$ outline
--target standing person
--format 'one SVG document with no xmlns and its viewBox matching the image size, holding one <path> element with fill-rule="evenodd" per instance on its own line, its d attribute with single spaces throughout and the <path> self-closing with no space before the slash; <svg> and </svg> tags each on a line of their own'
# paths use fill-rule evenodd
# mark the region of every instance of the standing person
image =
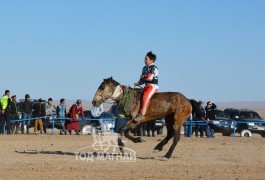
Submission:
<svg viewBox="0 0 265 180">
<path fill-rule="evenodd" d="M 72 119 L 68 121 L 67 121 L 66 125 L 66 129 L 69 130 L 69 134 L 71 135 L 72 134 L 72 130 L 74 130 L 76 133 L 76 135 L 79 135 L 79 130 L 80 130 L 78 118 L 79 118 L 79 115 L 77 114 L 81 113 L 82 118 L 84 121 L 85 118 L 82 106 L 82 104 L 81 100 L 77 100 L 77 102 L 71 106 L 71 107 L 67 115 L 69 119 L 70 118 Z"/>
<path fill-rule="evenodd" d="M 65 101 L 65 100 L 63 97 L 60 101 L 60 103 L 57 107 L 56 111 L 57 113 L 57 117 L 60 119 L 61 118 L 64 120 L 60 120 L 60 122 L 62 128 L 60 130 L 60 135 L 63 135 L 63 132 L 66 136 L 67 133 L 65 127 L 65 119 L 67 116 Z"/>
<path fill-rule="evenodd" d="M 25 95 L 25 100 L 22 105 L 22 109 L 23 119 L 28 119 L 32 118 L 32 114 L 33 106 L 32 102 L 30 100 L 30 95 L 28 94 Z M 21 129 L 21 133 L 24 134 L 25 128 L 24 130 L 24 126 L 26 123 L 27 134 L 29 134 L 30 120 L 24 120 L 23 122 L 22 120 Z"/>
<path fill-rule="evenodd" d="M 199 101 L 200 111 L 203 118 L 206 119 L 206 112 L 204 107 L 203 106 L 203 102 L 201 101 Z M 207 136 L 206 127 L 206 126 L 200 126 L 200 137 L 203 137 L 204 133 L 204 131 Z"/>
<path fill-rule="evenodd" d="M 3 125 L 4 125 L 2 121 L 2 106 L 0 102 L 0 134 L 3 134 L 2 129 L 3 129 Z"/>
<path fill-rule="evenodd" d="M 34 133 L 37 134 L 37 132 L 38 124 L 40 127 L 40 132 L 42 135 L 43 131 L 43 125 L 42 118 L 47 118 L 45 117 L 46 115 L 45 105 L 43 104 L 43 100 L 40 98 L 38 101 L 38 105 L 37 103 L 34 107 L 34 116 L 36 119 L 34 125 Z"/>
<path fill-rule="evenodd" d="M 46 117 L 43 121 L 43 126 L 44 134 L 47 134 L 47 130 L 49 125 L 49 123 L 54 117 L 54 113 L 56 113 L 56 108 L 53 104 L 53 102 L 52 98 L 49 98 L 47 103 L 45 107 L 46 111 Z"/>
<path fill-rule="evenodd" d="M 154 63 L 156 60 L 156 55 L 151 52 L 153 51 L 151 51 L 147 53 L 145 57 L 145 65 L 142 70 L 142 73 L 138 82 L 134 83 L 135 86 L 137 86 L 145 84 L 147 86 L 145 86 L 142 99 L 140 112 L 137 115 L 133 120 L 134 124 L 136 122 L 138 122 L 144 119 L 144 116 L 150 104 L 150 100 L 152 96 L 156 93 L 159 88 L 158 85 L 158 69 L 154 64 Z"/>
<path fill-rule="evenodd" d="M 91 109 L 91 115 L 92 115 L 91 119 L 95 119 L 99 117 L 102 113 L 104 111 L 103 104 L 99 104 L 101 105 L 97 107 L 92 104 Z M 92 124 L 96 127 L 97 127 L 101 126 L 101 122 L 100 122 L 97 120 L 91 120 L 91 124 Z"/>
<path fill-rule="evenodd" d="M 16 99 L 16 95 L 11 96 L 12 100 L 11 99 L 10 110 L 10 115 L 11 113 L 10 119 L 13 120 L 18 120 L 19 118 L 18 111 L 18 107 Z M 18 134 L 19 122 L 13 122 L 11 126 L 11 131 L 12 135 L 14 132 L 15 129 L 15 134 Z"/>
<path fill-rule="evenodd" d="M 147 131 L 147 136 L 150 137 L 151 136 L 150 132 L 151 130 L 152 136 L 153 137 L 155 137 L 155 121 L 150 121 L 148 122 L 147 123 L 146 129 Z"/>
<path fill-rule="evenodd" d="M 10 92 L 11 91 L 7 90 L 5 91 L 5 95 L 2 96 L 1 101 L 1 106 L 2 118 L 1 122 L 2 126 L 1 131 L 2 134 L 6 133 L 4 131 L 5 123 L 6 125 L 7 134 L 11 134 L 10 127 L 11 125 L 9 121 L 10 119 L 10 107 L 11 101 L 10 96 Z"/>
<path fill-rule="evenodd" d="M 214 109 L 218 107 L 213 103 L 210 100 L 209 102 L 208 100 L 207 105 L 205 108 L 206 114 L 206 118 L 209 122 L 209 120 L 214 120 L 215 118 L 215 114 Z M 210 138 L 210 137 L 215 138 L 214 134 L 214 130 L 212 129 L 208 126 L 206 127 L 207 129 L 207 137 Z"/>
<path fill-rule="evenodd" d="M 191 137 L 192 135 L 192 129 L 191 131 L 192 127 L 193 114 L 191 113 L 187 120 L 185 121 L 189 122 L 189 125 L 185 125 L 184 123 L 183 127 L 184 125 L 184 133 L 185 137 Z"/>
<path fill-rule="evenodd" d="M 121 118 L 120 115 L 121 113 L 122 115 L 122 111 L 119 107 L 115 101 L 111 107 L 109 112 L 110 112 L 114 115 L 115 115 L 116 118 L 115 123 L 114 132 L 119 133 L 122 127 L 126 124 L 126 120 L 125 118 Z"/>
</svg>

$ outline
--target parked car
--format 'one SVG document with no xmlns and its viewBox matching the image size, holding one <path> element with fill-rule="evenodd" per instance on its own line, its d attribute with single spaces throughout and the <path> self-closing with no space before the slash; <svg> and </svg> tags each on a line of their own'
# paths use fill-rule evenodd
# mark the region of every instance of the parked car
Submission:
<svg viewBox="0 0 265 180">
<path fill-rule="evenodd" d="M 209 124 L 208 125 L 216 132 L 218 132 L 222 133 L 223 136 L 230 136 L 234 127 L 233 123 L 232 125 L 232 120 L 230 120 L 228 116 L 222 110 L 216 109 L 215 110 L 215 120 L 210 120 Z"/>
<path fill-rule="evenodd" d="M 113 131 L 114 130 L 115 122 L 116 118 L 112 113 L 104 111 L 98 118 L 95 118 L 95 120 L 99 120 L 100 122 L 100 127 L 95 127 L 91 122 L 91 120 L 88 120 L 80 121 L 79 125 L 80 129 L 83 134 L 95 134 L 97 129 L 103 132 L 109 131 Z M 91 119 L 92 115 L 90 110 L 85 110 L 84 113 L 85 118 Z"/>
<path fill-rule="evenodd" d="M 224 110 L 224 113 L 227 114 L 230 119 L 234 120 L 237 125 L 236 132 L 240 133 L 241 136 L 249 137 L 253 134 L 251 133 L 257 133 L 261 135 L 263 137 L 265 137 L 265 127 L 264 120 L 262 120 L 258 113 L 252 110 L 248 109 L 242 109 L 228 108 Z M 246 123 L 243 122 L 246 121 Z"/>
</svg>

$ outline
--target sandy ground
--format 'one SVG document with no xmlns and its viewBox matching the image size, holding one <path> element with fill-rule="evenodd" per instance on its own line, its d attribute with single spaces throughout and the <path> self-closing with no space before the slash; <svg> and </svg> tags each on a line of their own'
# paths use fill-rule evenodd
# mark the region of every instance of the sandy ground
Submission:
<svg viewBox="0 0 265 180">
<path fill-rule="evenodd" d="M 146 142 L 135 144 L 129 140 L 125 143 L 126 147 L 130 148 L 128 152 L 136 152 L 136 159 L 129 157 L 125 157 L 118 159 L 121 163 L 116 161 L 117 156 L 108 156 L 108 158 L 98 155 L 87 157 L 76 155 L 77 152 L 92 152 L 96 153 L 100 151 L 98 146 L 90 147 L 93 145 L 95 137 L 88 135 L 73 135 L 61 136 L 56 129 L 56 135 L 10 135 L 0 135 L 0 179 L 203 179 L 265 179 L 265 139 L 255 133 L 251 138 L 233 137 L 224 137 L 220 134 L 216 134 L 217 138 L 213 139 L 192 137 L 187 139 L 182 135 L 180 140 L 173 154 L 171 159 L 165 162 L 161 160 L 171 145 L 172 140 L 164 147 L 163 151 L 157 154 L 153 154 L 153 148 L 164 138 L 165 134 L 155 137 L 145 137 Z M 260 113 L 261 116 L 265 117 L 265 102 L 259 104 L 229 103 L 218 104 L 220 109 L 228 107 L 236 107 L 253 109 Z M 112 152 L 116 148 L 110 148 L 108 152 Z"/>
<path fill-rule="evenodd" d="M 259 135 L 255 135 L 251 138 L 233 137 L 224 137 L 220 134 L 216 134 L 218 138 L 213 139 L 192 137 L 186 138 L 182 136 L 175 150 L 171 159 L 165 162 L 160 160 L 169 148 L 171 141 L 165 146 L 163 151 L 157 154 L 152 153 L 152 149 L 163 139 L 164 135 L 155 137 L 145 137 L 146 142 L 135 144 L 129 141 L 126 142 L 126 147 L 130 148 L 137 153 L 136 161 L 130 161 L 129 157 L 126 162 L 118 162 L 114 159 L 107 159 L 95 157 L 93 162 L 88 159 L 76 155 L 75 152 L 81 152 L 81 148 L 93 145 L 94 140 L 91 135 L 74 135 L 60 136 L 57 131 L 57 135 L 13 135 L 9 136 L 5 135 L 0 136 L 1 147 L 0 154 L 0 169 L 1 179 L 102 179 L 144 179 L 148 178 L 153 179 L 265 179 L 265 139 Z M 96 149 L 85 149 L 84 152 L 96 152 Z"/>
</svg>

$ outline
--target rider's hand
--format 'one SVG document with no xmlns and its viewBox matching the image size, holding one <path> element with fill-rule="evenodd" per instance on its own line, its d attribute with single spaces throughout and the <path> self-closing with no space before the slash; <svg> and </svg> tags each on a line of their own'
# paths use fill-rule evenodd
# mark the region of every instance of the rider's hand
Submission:
<svg viewBox="0 0 265 180">
<path fill-rule="evenodd" d="M 137 82 L 133 84 L 135 85 L 133 86 L 139 86 L 139 83 Z"/>
</svg>

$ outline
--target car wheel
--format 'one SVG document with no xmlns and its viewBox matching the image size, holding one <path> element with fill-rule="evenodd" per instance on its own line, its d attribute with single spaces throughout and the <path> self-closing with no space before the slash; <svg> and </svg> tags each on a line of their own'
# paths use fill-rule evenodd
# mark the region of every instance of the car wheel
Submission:
<svg viewBox="0 0 265 180">
<path fill-rule="evenodd" d="M 242 130 L 240 134 L 242 138 L 243 137 L 251 137 L 252 135 L 252 133 L 248 130 Z"/>
<path fill-rule="evenodd" d="M 231 132 L 227 132 L 226 131 L 222 132 L 222 135 L 225 136 L 230 136 L 231 134 Z"/>
<path fill-rule="evenodd" d="M 159 135 L 163 134 L 163 128 L 159 128 L 157 131 L 158 136 Z"/>
</svg>

